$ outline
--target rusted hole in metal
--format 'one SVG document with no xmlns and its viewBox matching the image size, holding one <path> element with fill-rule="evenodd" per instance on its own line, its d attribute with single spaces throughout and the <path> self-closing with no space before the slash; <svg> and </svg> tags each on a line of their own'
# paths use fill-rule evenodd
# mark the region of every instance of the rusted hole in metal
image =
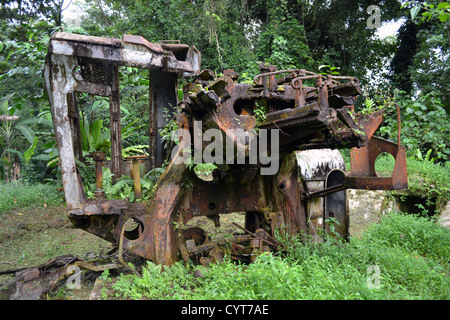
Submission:
<svg viewBox="0 0 450 320">
<path fill-rule="evenodd" d="M 384 177 L 391 177 L 394 169 L 395 162 L 395 159 L 390 153 L 386 152 L 381 152 L 377 157 L 375 161 L 375 168 L 377 175 L 377 176 Z"/>
<path fill-rule="evenodd" d="M 238 115 L 242 115 L 253 116 L 253 111 L 255 108 L 255 102 L 254 100 L 242 99 L 238 99 L 234 104 L 233 108 L 234 112 Z"/>
<path fill-rule="evenodd" d="M 184 242 L 185 241 L 190 240 L 194 240 L 196 245 L 201 245 L 206 241 L 207 237 L 206 233 L 202 228 L 196 227 L 186 229 L 183 233 Z"/>
<path fill-rule="evenodd" d="M 86 228 L 90 226 L 90 222 L 91 222 L 89 217 L 83 216 L 81 218 L 77 219 L 77 221 L 79 228 L 83 228 L 82 229 Z"/>
<path fill-rule="evenodd" d="M 144 225 L 141 220 L 140 220 L 136 218 L 129 218 L 125 223 L 125 228 L 124 237 L 129 240 L 137 240 L 142 234 L 144 229 Z"/>
</svg>

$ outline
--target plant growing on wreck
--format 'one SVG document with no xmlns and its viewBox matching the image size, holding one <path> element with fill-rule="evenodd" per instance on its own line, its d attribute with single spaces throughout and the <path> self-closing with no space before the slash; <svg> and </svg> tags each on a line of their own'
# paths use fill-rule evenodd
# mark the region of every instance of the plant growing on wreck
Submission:
<svg viewBox="0 0 450 320">
<path fill-rule="evenodd" d="M 317 243 L 308 238 L 292 237 L 276 237 L 284 249 L 276 253 L 263 253 L 252 264 L 238 264 L 227 258 L 221 263 L 212 263 L 206 268 L 191 264 L 177 263 L 161 272 L 161 267 L 149 262 L 143 269 L 143 278 L 138 278 L 133 275 L 123 275 L 114 286 L 116 298 L 144 299 L 230 299 L 234 300 L 249 299 L 263 300 L 332 299 L 370 300 L 377 299 L 446 299 L 450 298 L 447 258 L 449 254 L 449 244 L 450 231 L 430 220 L 415 216 L 392 213 L 383 217 L 381 222 L 373 225 L 361 238 L 356 238 L 349 242 L 340 242 L 338 246 L 332 241 Z M 369 272 L 371 266 L 377 266 L 379 271 L 379 288 L 373 288 L 368 285 L 369 278 L 373 275 Z"/>
</svg>

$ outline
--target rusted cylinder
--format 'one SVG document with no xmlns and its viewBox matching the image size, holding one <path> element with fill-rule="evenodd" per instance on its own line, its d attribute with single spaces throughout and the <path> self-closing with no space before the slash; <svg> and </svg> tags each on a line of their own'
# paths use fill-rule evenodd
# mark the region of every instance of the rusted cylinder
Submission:
<svg viewBox="0 0 450 320">
<path fill-rule="evenodd" d="M 101 151 L 95 151 L 92 154 L 94 162 L 95 161 L 96 181 L 96 187 L 95 196 L 98 197 L 104 197 L 103 187 L 102 189 L 103 182 L 102 165 L 104 158 L 104 153 Z"/>
<path fill-rule="evenodd" d="M 136 199 L 140 199 L 141 197 L 141 188 L 140 177 L 139 164 L 137 159 L 133 159 L 133 173 L 134 187 L 135 197 Z"/>
<path fill-rule="evenodd" d="M 138 155 L 140 156 L 131 156 L 124 158 L 127 160 L 131 160 L 132 162 L 132 175 L 134 183 L 134 188 L 135 198 L 140 200 L 142 196 L 141 191 L 140 173 L 139 164 L 139 160 L 142 159 L 147 159 L 147 156 L 143 155 Z"/>
</svg>

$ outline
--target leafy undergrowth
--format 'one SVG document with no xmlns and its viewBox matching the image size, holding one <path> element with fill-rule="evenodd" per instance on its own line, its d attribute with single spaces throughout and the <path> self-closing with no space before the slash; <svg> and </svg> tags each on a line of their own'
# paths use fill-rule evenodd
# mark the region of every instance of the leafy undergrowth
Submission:
<svg viewBox="0 0 450 320">
<path fill-rule="evenodd" d="M 33 183 L 35 184 L 27 183 L 22 181 L 7 183 L 0 181 L 0 193 L 2 197 L 0 203 L 0 213 L 8 211 L 16 208 L 41 207 L 54 207 L 62 205 L 64 202 L 64 193 L 60 190 L 59 190 L 56 182 L 52 183 Z"/>
<path fill-rule="evenodd" d="M 206 268 L 189 264 L 178 263 L 162 272 L 161 267 L 149 262 L 143 267 L 142 278 L 131 275 L 122 275 L 113 281 L 106 276 L 105 280 L 113 282 L 111 291 L 102 298 L 129 299 L 269 299 L 278 300 L 311 299 L 450 299 L 450 284 L 448 259 L 450 255 L 450 231 L 430 220 L 416 216 L 392 213 L 383 217 L 381 222 L 370 227 L 361 238 L 353 239 L 348 243 L 331 239 L 321 244 L 308 241 L 302 243 L 298 238 L 288 238 L 278 237 L 284 249 L 279 252 L 262 254 L 253 264 L 245 265 L 226 260 L 222 263 L 213 264 Z"/>
</svg>

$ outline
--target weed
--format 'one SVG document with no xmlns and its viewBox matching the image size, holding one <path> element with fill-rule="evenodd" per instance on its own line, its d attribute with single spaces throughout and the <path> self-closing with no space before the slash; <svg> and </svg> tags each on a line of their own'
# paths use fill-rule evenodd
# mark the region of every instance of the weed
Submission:
<svg viewBox="0 0 450 320">
<path fill-rule="evenodd" d="M 225 259 L 223 263 L 215 263 L 206 268 L 178 263 L 162 271 L 162 268 L 149 262 L 144 269 L 142 278 L 138 278 L 133 275 L 122 276 L 115 286 L 117 297 L 137 299 L 145 298 L 154 299 L 221 299 L 225 300 L 258 299 L 282 300 L 287 299 L 450 299 L 450 291 L 447 262 L 450 252 L 450 231 L 429 220 L 415 216 L 392 213 L 368 230 L 361 239 L 354 239 L 350 242 L 328 241 L 317 243 L 308 238 L 288 237 L 282 232 L 276 235 L 278 241 L 282 243 L 283 251 L 276 253 L 266 253 L 259 256 L 254 263 L 247 265 Z M 372 287 L 367 284 L 373 275 L 368 270 L 376 270 L 379 286 Z M 194 271 L 200 268 L 203 276 L 199 278 L 193 278 Z"/>
<path fill-rule="evenodd" d="M 394 213 L 387 216 L 382 216 L 382 223 L 374 225 L 368 229 L 365 235 L 365 241 L 371 242 L 375 242 L 381 246 L 393 245 L 401 247 L 411 252 L 416 252 L 416 254 L 436 260 L 442 260 L 443 264 L 450 255 L 450 231 L 435 223 L 433 219 L 409 214 L 396 214 Z"/>
<path fill-rule="evenodd" d="M 184 299 L 192 296 L 191 287 L 198 285 L 193 275 L 192 266 L 187 268 L 181 263 L 176 263 L 170 267 L 166 267 L 163 272 L 162 266 L 153 264 L 152 262 L 147 262 L 147 265 L 143 267 L 142 277 L 137 277 L 134 275 L 122 275 L 116 283 L 114 283 L 113 288 L 116 292 L 117 297 L 123 298 L 140 299 L 144 298 L 149 299 Z"/>
<path fill-rule="evenodd" d="M 40 207 L 48 207 L 63 205 L 64 197 L 62 192 L 58 190 L 58 186 L 53 183 L 37 183 L 31 184 L 21 181 L 7 183 L 0 181 L 0 194 L 2 195 L 2 199 L 0 202 L 0 212 L 8 211 L 15 208 Z"/>
<path fill-rule="evenodd" d="M 194 168 L 194 172 L 198 175 L 201 175 L 210 176 L 211 174 L 217 167 L 215 164 L 211 163 L 199 163 L 201 164 L 197 164 Z"/>
</svg>

